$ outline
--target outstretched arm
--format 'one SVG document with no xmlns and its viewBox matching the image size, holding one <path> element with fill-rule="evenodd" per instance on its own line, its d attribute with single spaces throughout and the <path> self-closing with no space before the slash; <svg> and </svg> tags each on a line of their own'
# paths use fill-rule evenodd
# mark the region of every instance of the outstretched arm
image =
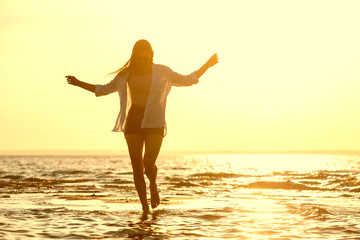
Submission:
<svg viewBox="0 0 360 240">
<path fill-rule="evenodd" d="M 211 67 L 218 63 L 218 58 L 217 54 L 215 54 L 210 57 L 210 58 L 201 68 L 196 71 L 197 77 L 199 78 Z"/>
<path fill-rule="evenodd" d="M 68 84 L 69 84 L 80 87 L 91 92 L 95 93 L 95 91 L 96 85 L 91 84 L 84 82 L 81 81 L 76 78 L 77 77 L 71 76 L 66 76 L 66 77 Z"/>
</svg>

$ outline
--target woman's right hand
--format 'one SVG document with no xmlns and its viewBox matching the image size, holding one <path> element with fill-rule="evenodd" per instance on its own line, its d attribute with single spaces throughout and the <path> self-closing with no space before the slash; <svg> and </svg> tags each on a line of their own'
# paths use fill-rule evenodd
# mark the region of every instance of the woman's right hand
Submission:
<svg viewBox="0 0 360 240">
<path fill-rule="evenodd" d="M 68 84 L 69 84 L 73 85 L 78 86 L 79 81 L 80 82 L 76 77 L 68 75 L 67 77 L 66 75 L 66 77 Z"/>
</svg>

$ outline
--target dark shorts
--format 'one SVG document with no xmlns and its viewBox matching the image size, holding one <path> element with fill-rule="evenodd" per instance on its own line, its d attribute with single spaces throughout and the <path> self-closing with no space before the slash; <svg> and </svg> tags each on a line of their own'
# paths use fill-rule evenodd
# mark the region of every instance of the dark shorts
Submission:
<svg viewBox="0 0 360 240">
<path fill-rule="evenodd" d="M 124 134 L 135 134 L 140 135 L 145 137 L 145 136 L 153 134 L 157 134 L 163 136 L 164 136 L 164 127 L 158 128 L 141 128 L 141 125 L 144 115 L 145 108 L 140 107 L 132 105 L 130 109 L 127 117 Z"/>
</svg>

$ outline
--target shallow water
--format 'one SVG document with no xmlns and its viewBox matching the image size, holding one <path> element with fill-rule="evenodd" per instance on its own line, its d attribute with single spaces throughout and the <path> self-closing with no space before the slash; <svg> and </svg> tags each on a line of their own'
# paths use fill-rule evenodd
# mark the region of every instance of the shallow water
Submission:
<svg viewBox="0 0 360 240">
<path fill-rule="evenodd" d="M 157 164 L 159 168 L 158 181 L 161 200 L 161 205 L 149 215 L 148 219 L 141 220 L 142 212 L 133 183 L 130 161 L 127 156 L 0 156 L 0 239 L 24 239 L 28 238 L 45 239 L 55 238 L 64 239 L 194 239 L 360 239 L 360 157 L 353 155 L 265 155 L 228 154 L 226 155 L 160 155 Z"/>
</svg>

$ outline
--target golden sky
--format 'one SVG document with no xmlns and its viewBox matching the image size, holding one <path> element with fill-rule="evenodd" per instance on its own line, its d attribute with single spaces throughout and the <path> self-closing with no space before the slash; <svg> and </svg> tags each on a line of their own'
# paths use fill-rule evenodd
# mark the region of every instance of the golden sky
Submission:
<svg viewBox="0 0 360 240">
<path fill-rule="evenodd" d="M 230 0 L 220 1 L 184 0 L 180 1 L 62 0 L 1 0 L 0 5 L 0 113 L 0 150 L 127 150 L 123 134 L 111 132 L 119 109 L 118 94 L 97 98 L 91 93 L 67 84 L 64 75 L 74 75 L 81 80 L 96 84 L 104 84 L 112 79 L 104 76 L 122 66 L 129 59 L 133 44 L 139 39 L 145 38 L 153 45 L 155 63 L 164 64 L 185 75 L 196 70 L 216 51 L 221 62 L 206 73 L 195 86 L 183 88 L 173 88 L 168 99 L 167 112 L 168 133 L 163 144 L 163 150 L 237 150 L 360 150 L 360 13 L 360 1 L 288 1 L 246 1 Z"/>
</svg>

